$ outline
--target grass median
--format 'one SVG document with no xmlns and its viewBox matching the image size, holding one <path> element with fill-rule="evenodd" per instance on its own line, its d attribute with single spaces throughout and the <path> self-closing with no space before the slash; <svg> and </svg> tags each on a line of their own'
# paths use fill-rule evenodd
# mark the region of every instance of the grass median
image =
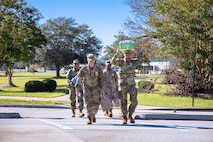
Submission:
<svg viewBox="0 0 213 142">
<path fill-rule="evenodd" d="M 28 100 L 12 98 L 0 98 L 0 104 L 29 104 L 56 105 L 69 104 L 69 100 L 51 100 L 51 98 L 53 98 L 65 95 L 68 93 L 66 80 L 65 79 L 65 73 L 61 73 L 62 78 L 54 78 L 55 74 L 55 72 L 40 72 L 36 73 L 22 72 L 14 72 L 12 80 L 13 82 L 17 87 L 4 87 L 7 83 L 7 78 L 4 73 L 5 72 L 0 72 L 0 96 L 11 96 L 26 97 L 49 98 L 49 100 L 45 98 L 45 101 L 41 100 Z M 155 90 L 149 93 L 138 93 L 138 105 L 154 106 L 174 108 L 191 108 L 192 106 L 192 98 L 190 97 L 183 97 L 167 96 L 163 95 L 168 91 L 174 86 L 170 85 L 161 84 L 161 81 L 163 77 L 162 75 L 141 75 L 137 74 L 137 78 L 141 78 L 144 79 L 148 78 L 155 83 Z M 55 92 L 38 92 L 32 93 L 24 92 L 24 87 L 26 82 L 30 80 L 41 80 L 46 79 L 49 78 L 54 79 L 57 83 L 57 87 Z M 195 98 L 194 103 L 194 107 L 197 108 L 213 108 L 213 100 L 209 99 Z"/>
</svg>

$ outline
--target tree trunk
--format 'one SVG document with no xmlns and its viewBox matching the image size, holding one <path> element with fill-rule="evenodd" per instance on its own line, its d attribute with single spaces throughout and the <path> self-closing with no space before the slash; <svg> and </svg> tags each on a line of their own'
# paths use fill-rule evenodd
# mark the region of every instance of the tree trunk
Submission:
<svg viewBox="0 0 213 142">
<path fill-rule="evenodd" d="M 6 67 L 6 72 L 8 79 L 8 86 L 12 87 L 16 87 L 15 86 L 12 82 L 13 69 L 11 65 L 7 66 Z"/>
<path fill-rule="evenodd" d="M 56 78 L 60 78 L 60 69 L 58 65 L 56 65 Z"/>
<path fill-rule="evenodd" d="M 60 77 L 60 73 L 59 69 L 56 69 L 56 78 L 59 78 Z"/>
</svg>

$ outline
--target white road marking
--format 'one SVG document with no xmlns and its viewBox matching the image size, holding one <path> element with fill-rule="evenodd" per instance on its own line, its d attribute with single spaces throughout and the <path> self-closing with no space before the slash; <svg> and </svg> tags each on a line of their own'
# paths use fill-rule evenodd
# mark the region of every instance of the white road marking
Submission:
<svg viewBox="0 0 213 142">
<path fill-rule="evenodd" d="M 50 124 L 64 130 L 72 130 L 73 128 L 67 126 L 57 123 L 50 121 L 42 119 L 38 120 L 40 121 L 48 124 Z"/>
</svg>

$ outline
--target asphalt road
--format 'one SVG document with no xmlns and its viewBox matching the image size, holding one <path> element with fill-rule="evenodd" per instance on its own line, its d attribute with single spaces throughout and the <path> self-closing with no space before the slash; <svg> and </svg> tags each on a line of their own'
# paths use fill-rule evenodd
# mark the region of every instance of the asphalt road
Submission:
<svg viewBox="0 0 213 142">
<path fill-rule="evenodd" d="M 20 118 L 4 118 L 0 119 L 0 142 L 63 142 L 67 141 L 78 142 L 129 142 L 184 142 L 213 142 L 213 121 L 187 120 L 148 120 L 136 119 L 136 124 L 121 125 L 122 120 L 120 116 L 120 112 L 118 108 L 113 109 L 113 118 L 109 118 L 103 115 L 101 108 L 97 115 L 97 122 L 90 125 L 86 125 L 87 117 L 79 118 L 77 115 L 75 118 L 71 118 L 71 113 L 70 109 L 64 108 L 45 108 L 11 107 L 0 107 L 0 112 L 16 113 L 19 114 Z M 135 116 L 142 112 L 139 111 L 146 111 L 144 110 L 136 109 Z M 157 112 L 158 111 L 153 111 L 152 114 Z M 76 113 L 78 114 L 77 110 L 76 108 Z"/>
</svg>

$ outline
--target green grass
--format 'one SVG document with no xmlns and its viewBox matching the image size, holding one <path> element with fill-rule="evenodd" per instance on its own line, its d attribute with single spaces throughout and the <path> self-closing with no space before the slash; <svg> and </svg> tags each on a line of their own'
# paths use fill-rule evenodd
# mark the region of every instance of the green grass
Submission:
<svg viewBox="0 0 213 142">
<path fill-rule="evenodd" d="M 163 75 L 157 74 L 136 74 L 136 77 L 143 78 L 147 78 L 156 79 L 154 78 L 160 79 L 164 77 Z"/>
<path fill-rule="evenodd" d="M 156 93 L 149 93 L 151 94 L 145 93 L 139 93 L 138 97 L 138 101 L 140 105 L 151 106 L 156 106 L 172 108 L 192 108 L 192 98 L 190 97 L 185 97 L 163 96 Z M 213 100 L 199 98 L 195 98 L 194 101 L 194 108 L 213 108 Z"/>
<path fill-rule="evenodd" d="M 155 87 L 154 91 L 150 93 L 138 93 L 138 104 L 140 105 L 155 106 L 173 108 L 192 108 L 192 97 L 171 96 L 169 96 L 164 95 L 165 93 L 174 89 L 174 85 L 171 85 L 161 84 L 161 79 L 157 78 L 158 79 L 154 81 Z M 213 100 L 210 99 L 194 98 L 194 108 L 213 108 Z M 153 77 L 156 78 L 156 76 Z"/>
<path fill-rule="evenodd" d="M 0 96 L 16 96 L 35 97 L 52 98 L 54 97 L 61 96 L 68 92 L 67 87 L 67 83 L 65 78 L 65 74 L 61 73 L 61 76 L 64 78 L 56 79 L 54 78 L 55 74 L 55 72 L 42 73 L 34 73 L 18 72 L 14 72 L 12 82 L 18 87 L 8 88 L 0 88 Z M 174 108 L 191 108 L 192 106 L 192 98 L 190 97 L 183 97 L 165 96 L 164 93 L 169 91 L 175 86 L 171 85 L 167 85 L 163 84 L 160 83 L 164 76 L 160 75 L 145 75 L 137 74 L 136 77 L 141 78 L 151 78 L 155 85 L 155 88 L 153 92 L 149 93 L 138 93 L 138 105 L 156 106 Z M 56 92 L 46 92 L 28 93 L 24 92 L 24 86 L 27 81 L 32 80 L 42 80 L 47 78 L 50 78 L 56 80 L 57 84 Z M 65 104 L 69 104 L 69 100 L 65 101 L 30 101 L 15 99 L 0 99 L 0 104 L 44 104 L 48 105 Z M 207 99 L 195 98 L 194 103 L 194 107 L 197 108 L 213 108 L 213 100 Z M 7 77 L 5 77 L 4 72 L 0 72 L 0 86 L 3 86 L 7 84 Z"/>
<path fill-rule="evenodd" d="M 55 72 L 42 73 L 38 73 L 14 72 L 12 79 L 12 82 L 18 87 L 8 87 L 0 88 L 1 89 L 0 94 L 0 96 L 15 96 L 34 97 L 38 97 L 49 98 L 61 96 L 68 92 L 67 88 L 66 88 L 67 86 L 65 78 L 63 78 L 58 79 L 54 78 L 55 74 Z M 30 92 L 24 92 L 24 89 L 25 83 L 29 81 L 30 80 L 39 80 L 41 81 L 47 78 L 50 78 L 55 80 L 57 83 L 57 85 L 56 92 L 38 92 L 34 93 Z M 2 71 L 1 73 L 0 71 L 0 86 L 4 86 L 7 85 L 7 78 Z M 62 74 L 62 77 L 64 77 L 65 74 Z"/>
</svg>

